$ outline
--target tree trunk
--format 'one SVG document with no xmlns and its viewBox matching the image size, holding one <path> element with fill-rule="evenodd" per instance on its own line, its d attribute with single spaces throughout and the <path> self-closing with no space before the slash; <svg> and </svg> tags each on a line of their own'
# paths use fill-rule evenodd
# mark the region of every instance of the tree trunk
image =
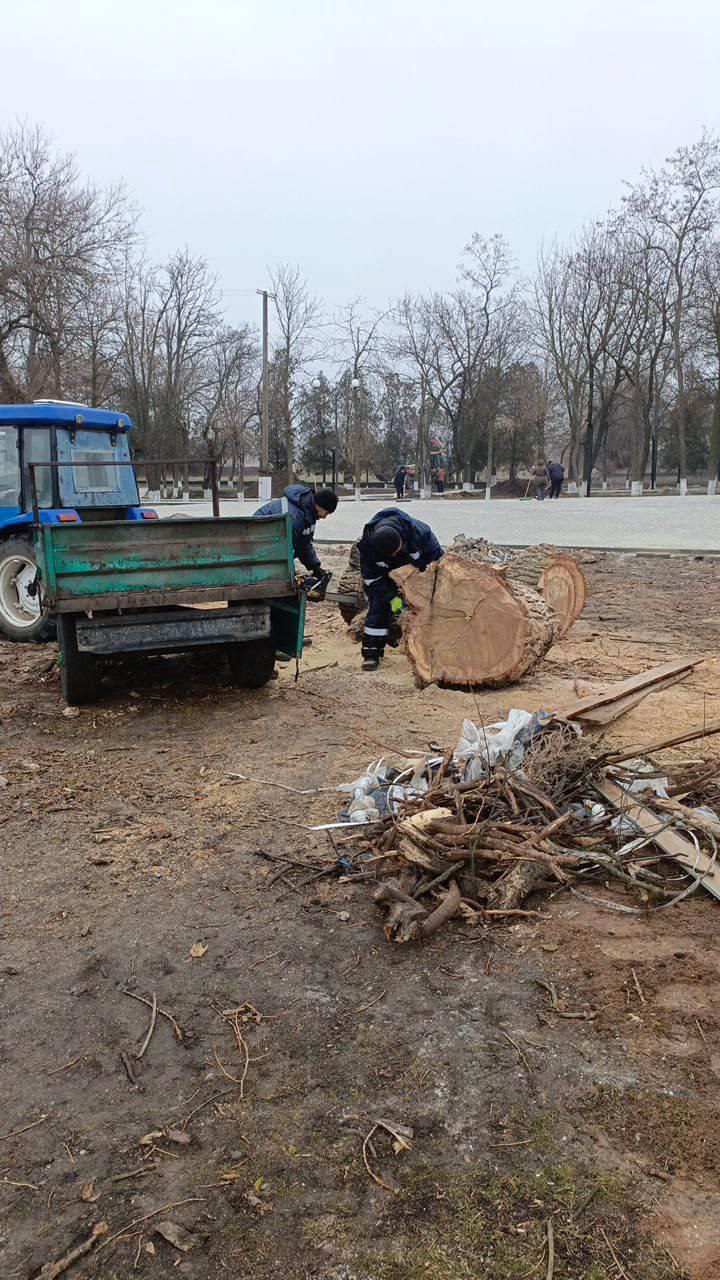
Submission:
<svg viewBox="0 0 720 1280">
<path fill-rule="evenodd" d="M 535 454 L 538 459 L 546 460 L 545 428 L 546 424 L 545 414 L 541 414 L 536 420 L 535 424 L 536 446 Z"/>
<path fill-rule="evenodd" d="M 715 387 L 713 414 L 709 449 L 708 472 L 708 494 L 715 494 L 717 490 L 717 484 L 720 477 L 720 381 Z"/>
<path fill-rule="evenodd" d="M 552 548 L 532 547 L 514 554 L 506 570 L 506 576 L 509 581 L 522 584 L 540 593 L 556 614 L 558 622 L 558 638 L 564 637 L 580 616 L 584 608 L 587 596 L 587 583 L 582 568 L 572 556 Z"/>
<path fill-rule="evenodd" d="M 442 682 L 462 687 L 499 686 L 516 682 L 542 659 L 556 637 L 558 624 L 554 611 L 537 593 L 520 584 L 507 580 L 503 569 L 449 552 L 423 574 L 411 571 L 403 581 L 403 591 L 412 613 L 406 632 L 406 652 L 420 685 Z"/>
<path fill-rule="evenodd" d="M 681 492 L 687 489 L 686 416 L 687 412 L 684 371 L 681 343 L 681 332 L 683 309 L 683 290 L 682 279 L 678 269 L 676 269 L 676 287 L 677 291 L 673 324 L 673 348 L 677 386 L 677 399 L 676 404 L 679 480 Z"/>
<path fill-rule="evenodd" d="M 594 428 L 593 417 L 594 385 L 595 367 L 594 363 L 588 351 L 588 361 L 589 375 L 586 432 L 584 455 L 583 478 L 586 492 L 589 497 L 591 490 L 592 474 L 594 455 L 594 447 L 593 434 Z"/>
</svg>

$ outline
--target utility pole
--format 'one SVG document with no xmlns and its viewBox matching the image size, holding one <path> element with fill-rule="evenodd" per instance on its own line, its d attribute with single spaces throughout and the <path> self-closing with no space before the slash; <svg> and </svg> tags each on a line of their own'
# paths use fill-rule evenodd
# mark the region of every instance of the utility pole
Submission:
<svg viewBox="0 0 720 1280">
<path fill-rule="evenodd" d="M 271 481 L 269 475 L 269 320 L 268 304 L 269 294 L 266 289 L 256 291 L 262 298 L 262 343 L 263 349 L 261 419 L 261 442 L 258 497 L 263 500 L 269 499 L 271 495 Z"/>
</svg>

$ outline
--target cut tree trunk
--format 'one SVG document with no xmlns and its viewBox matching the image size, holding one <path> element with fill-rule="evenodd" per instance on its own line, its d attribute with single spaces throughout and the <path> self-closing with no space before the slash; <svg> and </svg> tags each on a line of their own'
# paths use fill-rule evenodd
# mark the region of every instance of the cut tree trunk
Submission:
<svg viewBox="0 0 720 1280">
<path fill-rule="evenodd" d="M 587 598 L 587 584 L 583 570 L 573 557 L 553 547 L 542 545 L 504 554 L 484 539 L 469 539 L 459 534 L 453 545 L 453 550 L 465 558 L 482 561 L 504 559 L 507 563 L 507 578 L 538 591 L 558 615 L 559 623 L 558 638 L 565 636 L 582 612 Z"/>
<path fill-rule="evenodd" d="M 413 572 L 404 580 L 404 596 L 413 614 L 405 630 L 407 655 L 420 685 L 440 682 L 462 687 L 501 686 L 516 682 L 542 659 L 556 638 L 558 623 L 555 613 L 537 592 L 507 578 L 504 569 L 450 552 L 423 573 Z"/>
<path fill-rule="evenodd" d="M 338 607 L 344 621 L 350 625 L 357 614 L 366 611 L 367 604 L 360 569 L 360 562 L 358 546 L 356 542 L 352 547 L 350 553 L 349 563 L 338 584 L 338 593 L 355 597 L 355 602 L 339 603 Z"/>
</svg>

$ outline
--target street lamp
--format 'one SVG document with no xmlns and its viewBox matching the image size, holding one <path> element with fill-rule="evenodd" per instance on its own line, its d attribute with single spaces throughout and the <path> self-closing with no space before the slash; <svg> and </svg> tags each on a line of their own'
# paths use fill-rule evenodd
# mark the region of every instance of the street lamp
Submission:
<svg viewBox="0 0 720 1280">
<path fill-rule="evenodd" d="M 326 482 L 326 457 L 325 434 L 325 426 L 322 411 L 322 401 L 319 396 L 317 400 L 318 424 L 321 442 L 322 462 L 322 472 L 323 486 Z M 322 385 L 320 378 L 317 377 L 313 379 L 312 386 L 316 393 L 321 389 Z"/>
</svg>

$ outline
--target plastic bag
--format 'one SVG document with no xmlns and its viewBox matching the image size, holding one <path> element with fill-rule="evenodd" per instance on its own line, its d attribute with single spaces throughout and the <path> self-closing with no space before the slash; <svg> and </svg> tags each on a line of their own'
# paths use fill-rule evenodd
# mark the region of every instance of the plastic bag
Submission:
<svg viewBox="0 0 720 1280">
<path fill-rule="evenodd" d="M 342 793 L 351 794 L 356 799 L 376 789 L 386 781 L 388 772 L 382 758 L 374 765 L 370 765 L 366 773 L 352 782 L 338 785 L 337 790 Z"/>
<path fill-rule="evenodd" d="M 455 761 L 465 762 L 464 776 L 467 781 L 477 781 L 501 758 L 510 757 L 513 764 L 520 762 L 524 753 L 524 748 L 519 747 L 518 760 L 511 759 L 517 736 L 532 723 L 533 717 L 532 713 L 519 709 L 512 709 L 505 721 L 482 727 L 467 719 L 463 721 L 461 736 L 454 754 Z"/>
</svg>

